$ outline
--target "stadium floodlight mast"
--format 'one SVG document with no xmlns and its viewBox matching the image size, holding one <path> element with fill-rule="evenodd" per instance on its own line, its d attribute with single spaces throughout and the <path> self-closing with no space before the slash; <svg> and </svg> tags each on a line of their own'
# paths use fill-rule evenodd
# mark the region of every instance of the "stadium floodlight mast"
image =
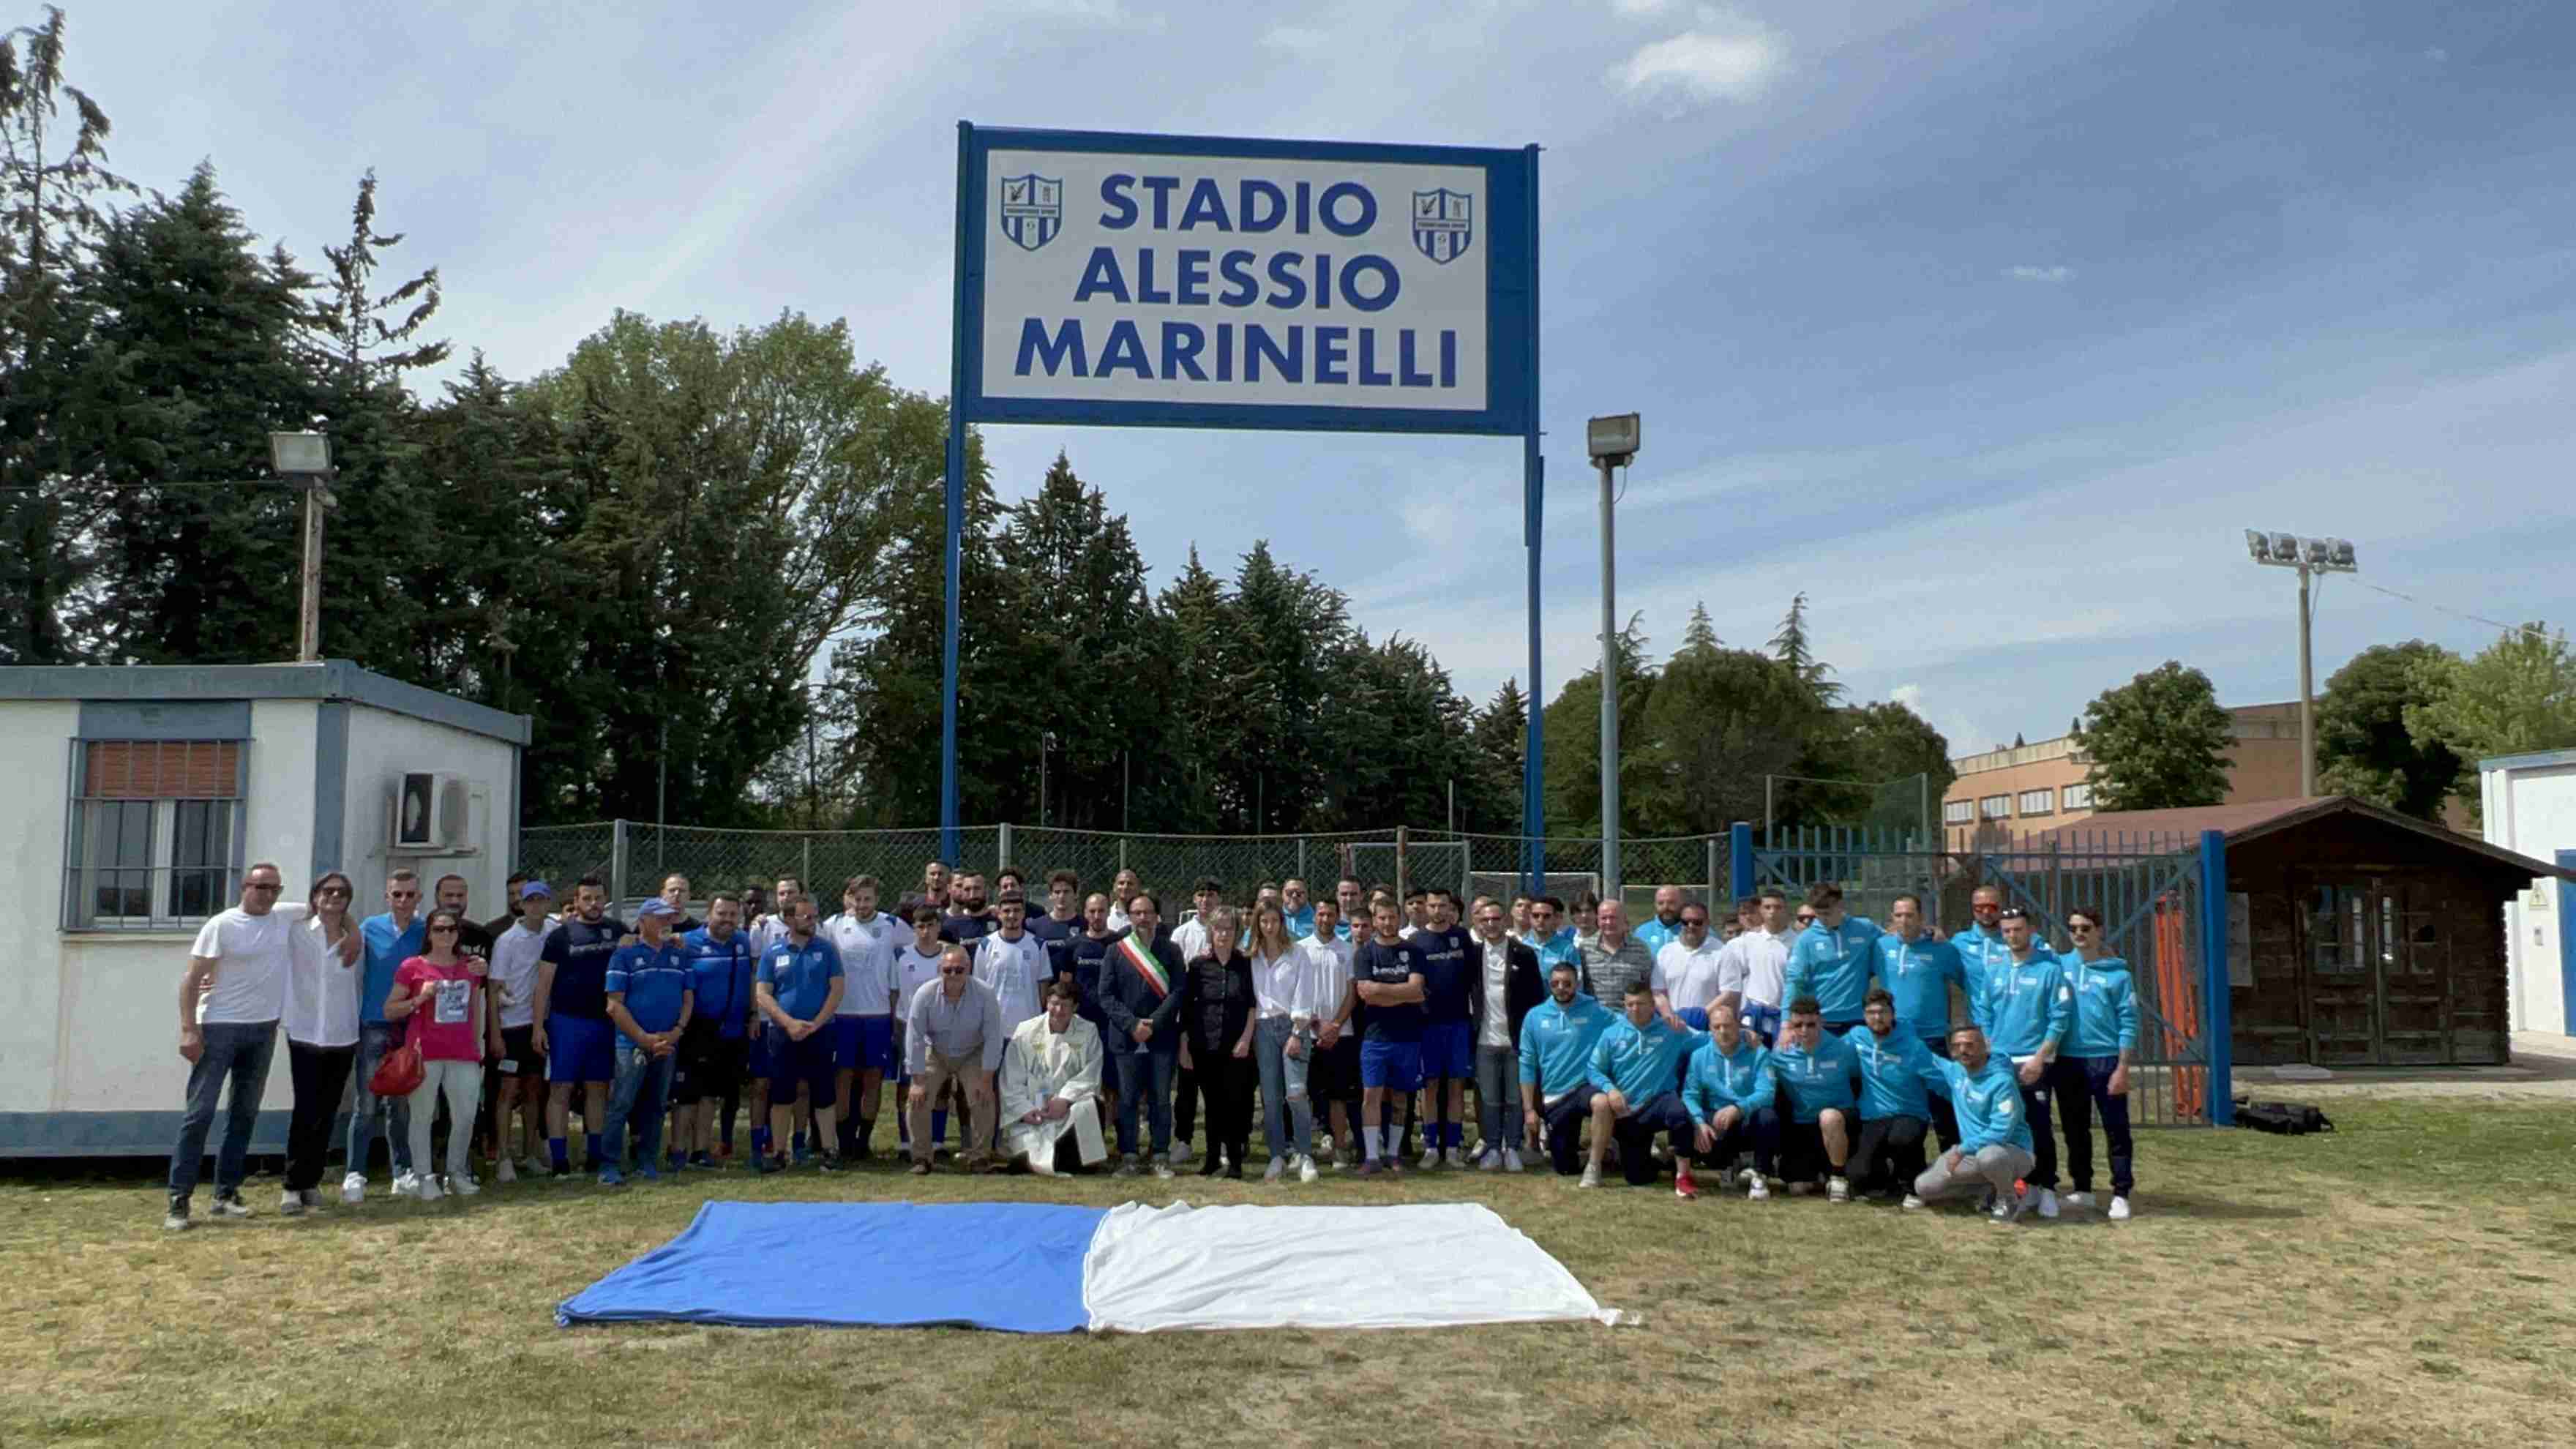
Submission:
<svg viewBox="0 0 2576 1449">
<path fill-rule="evenodd" d="M 1641 441 L 1640 413 L 1594 417 L 1587 423 L 1587 451 L 1599 469 L 1602 584 L 1602 713 L 1601 718 L 1602 874 L 1604 899 L 1618 899 L 1623 884 L 1619 854 L 1619 706 L 1615 580 L 1614 469 L 1629 465 Z"/>
<path fill-rule="evenodd" d="M 328 487 L 334 475 L 327 435 L 316 432 L 270 432 L 269 439 L 273 471 L 302 488 L 304 495 L 298 661 L 308 663 L 320 661 L 320 611 L 324 525 L 324 514 L 334 501 Z"/>
<path fill-rule="evenodd" d="M 2313 797 L 2317 793 L 2312 660 L 2312 576 L 2323 573 L 2358 571 L 2354 547 L 2348 539 L 2298 536 L 2285 532 L 2245 529 L 2245 537 L 2250 556 L 2259 565 L 2296 568 L 2299 581 L 2300 760 L 2302 796 Z"/>
</svg>

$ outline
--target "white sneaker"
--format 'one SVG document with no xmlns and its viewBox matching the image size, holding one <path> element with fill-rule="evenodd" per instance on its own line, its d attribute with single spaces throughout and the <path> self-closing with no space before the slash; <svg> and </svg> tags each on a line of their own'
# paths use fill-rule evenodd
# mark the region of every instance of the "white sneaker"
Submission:
<svg viewBox="0 0 2576 1449">
<path fill-rule="evenodd" d="M 1598 1166 L 1587 1165 L 1582 1174 L 1577 1186 L 1584 1189 L 1598 1188 L 1602 1182 L 1602 1172 Z"/>
<path fill-rule="evenodd" d="M 1424 1170 L 1435 1169 L 1442 1165 L 1443 1157 L 1440 1148 L 1425 1148 L 1419 1160 L 1418 1166 Z"/>
<path fill-rule="evenodd" d="M 393 1195 L 418 1197 L 420 1185 L 424 1179 L 416 1173 L 407 1172 L 396 1175 L 392 1188 Z"/>
<path fill-rule="evenodd" d="M 2056 1220 L 2060 1213 L 2060 1206 L 2057 1194 L 2052 1189 L 2042 1188 L 2037 1191 L 2038 1214 L 2044 1220 Z"/>
<path fill-rule="evenodd" d="M 437 1201 L 444 1195 L 434 1174 L 416 1176 L 414 1195 L 418 1201 L 425 1202 Z"/>
<path fill-rule="evenodd" d="M 1518 1173 L 1525 1171 L 1525 1163 L 1517 1150 L 1508 1147 L 1504 1149 L 1502 1163 L 1503 1171 Z"/>
<path fill-rule="evenodd" d="M 2115 1195 L 2111 1200 L 2107 1215 L 2110 1221 L 2128 1221 L 2132 1216 L 2132 1209 L 2126 1195 Z"/>
<path fill-rule="evenodd" d="M 516 1182 L 516 1174 L 513 1162 L 505 1156 L 497 1159 L 495 1166 L 496 1183 L 509 1184 Z"/>
<path fill-rule="evenodd" d="M 2089 1210 L 2096 1206 L 2094 1194 L 2089 1191 L 2073 1191 L 2064 1195 L 2061 1201 L 2064 1207 Z"/>
<path fill-rule="evenodd" d="M 165 1231 L 176 1232 L 184 1232 L 193 1228 L 194 1223 L 185 1207 L 174 1206 L 167 1211 L 162 1225 Z"/>
<path fill-rule="evenodd" d="M 1751 1201 L 1765 1201 L 1772 1195 L 1766 1179 L 1757 1174 L 1752 1177 L 1746 1192 L 1747 1199 Z"/>
<path fill-rule="evenodd" d="M 1827 1194 L 1829 1202 L 1838 1204 L 1850 1202 L 1850 1190 L 1847 1178 L 1840 1176 L 1834 1176 L 1828 1181 Z"/>
<path fill-rule="evenodd" d="M 1444 1159 L 1446 1165 L 1454 1169 L 1464 1169 L 1469 1165 L 1462 1147 L 1454 1145 L 1446 1149 Z"/>
<path fill-rule="evenodd" d="M 219 1219 L 241 1220 L 253 1217 L 254 1211 L 236 1195 L 220 1195 L 213 1200 L 209 1208 L 210 1216 Z"/>
<path fill-rule="evenodd" d="M 1172 1158 L 1169 1153 L 1155 1157 L 1152 1166 L 1153 1176 L 1159 1180 L 1170 1180 L 1174 1175 Z"/>
<path fill-rule="evenodd" d="M 1487 1172 L 1495 1172 L 1501 1170 L 1502 1160 L 1500 1149 L 1488 1146 L 1482 1151 L 1476 1161 L 1476 1165 L 1479 1170 Z"/>
<path fill-rule="evenodd" d="M 470 1174 L 450 1174 L 447 1179 L 447 1192 L 459 1196 L 473 1196 L 479 1194 L 481 1188 L 479 1182 Z"/>
<path fill-rule="evenodd" d="M 1908 1192 L 1900 1202 L 1900 1208 L 1905 1211 L 1915 1211 L 1923 1209 L 1926 1205 L 1918 1195 Z"/>
<path fill-rule="evenodd" d="M 298 1190 L 289 1189 L 282 1192 L 277 1210 L 281 1216 L 300 1216 L 306 1208 L 302 1195 Z"/>
<path fill-rule="evenodd" d="M 1301 1183 L 1310 1184 L 1318 1180 L 1319 1173 L 1315 1160 L 1311 1155 L 1300 1155 L 1298 1167 L 1299 1179 Z"/>
<path fill-rule="evenodd" d="M 1759 1174 L 1755 1168 L 1748 1166 L 1736 1169 L 1733 1180 L 1739 1185 L 1749 1186 L 1761 1180 Z"/>
<path fill-rule="evenodd" d="M 351 1172 L 345 1175 L 341 1188 L 342 1201 L 346 1204 L 354 1205 L 364 1202 L 367 1184 L 367 1179 L 363 1173 Z"/>
<path fill-rule="evenodd" d="M 1198 1152 L 1190 1141 L 1186 1138 L 1175 1140 L 1168 1155 L 1172 1163 L 1187 1163 L 1196 1159 Z"/>
<path fill-rule="evenodd" d="M 532 1154 L 522 1162 L 521 1170 L 525 1177 L 532 1181 L 546 1181 L 553 1176 L 550 1163 L 542 1156 Z"/>
<path fill-rule="evenodd" d="M 1266 1183 L 1277 1183 L 1283 1176 L 1286 1169 L 1285 1159 L 1274 1155 L 1269 1160 L 1262 1180 Z"/>
</svg>

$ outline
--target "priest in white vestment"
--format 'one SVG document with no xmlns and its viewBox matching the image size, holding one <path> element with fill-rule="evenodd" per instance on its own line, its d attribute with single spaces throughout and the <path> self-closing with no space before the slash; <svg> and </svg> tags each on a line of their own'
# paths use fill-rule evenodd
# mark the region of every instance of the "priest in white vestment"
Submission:
<svg viewBox="0 0 2576 1449">
<path fill-rule="evenodd" d="M 1044 1012 L 1023 1022 L 1012 1033 L 1004 1049 L 999 1086 L 1005 1158 L 1041 1174 L 1077 1171 L 1104 1163 L 1107 1154 L 1097 1106 L 1104 1056 L 1099 1029 L 1079 1016 L 1080 989 L 1070 979 L 1058 978 L 1047 987 Z"/>
</svg>

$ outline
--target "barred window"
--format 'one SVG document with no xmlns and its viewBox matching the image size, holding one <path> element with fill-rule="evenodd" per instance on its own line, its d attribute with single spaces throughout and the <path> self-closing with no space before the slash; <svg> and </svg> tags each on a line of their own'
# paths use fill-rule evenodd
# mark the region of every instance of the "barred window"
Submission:
<svg viewBox="0 0 2576 1449">
<path fill-rule="evenodd" d="M 75 741 L 62 922 L 72 930 L 173 929 L 192 924 L 233 904 L 241 865 L 245 753 L 242 741 Z"/>
</svg>

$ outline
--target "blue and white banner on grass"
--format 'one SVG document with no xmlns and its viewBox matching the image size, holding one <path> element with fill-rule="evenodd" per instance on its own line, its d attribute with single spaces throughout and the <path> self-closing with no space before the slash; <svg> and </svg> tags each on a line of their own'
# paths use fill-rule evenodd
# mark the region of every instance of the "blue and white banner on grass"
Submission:
<svg viewBox="0 0 2576 1449">
<path fill-rule="evenodd" d="M 1016 1332 L 1147 1332 L 1167 1329 L 1432 1327 L 1501 1322 L 1618 1321 L 1553 1257 L 1482 1204 L 1426 1204 L 1377 1207 L 1149 1206 L 1131 1203 L 1107 1210 L 1038 1204 L 770 1203 L 708 1202 L 685 1232 L 559 1305 L 559 1324 L 676 1321 L 754 1326 L 968 1326 Z"/>
</svg>

